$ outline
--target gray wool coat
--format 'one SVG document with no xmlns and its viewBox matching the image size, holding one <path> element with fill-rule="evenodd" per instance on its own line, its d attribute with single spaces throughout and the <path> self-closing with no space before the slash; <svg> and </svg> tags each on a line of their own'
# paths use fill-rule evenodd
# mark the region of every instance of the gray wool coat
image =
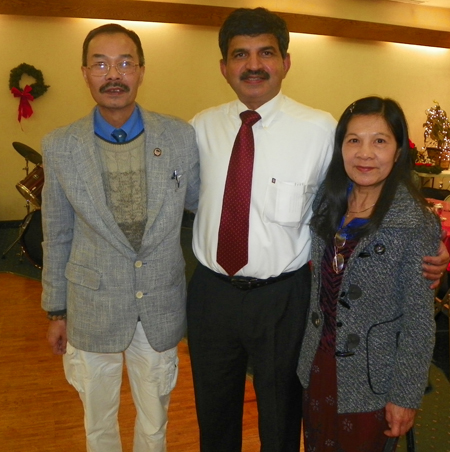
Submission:
<svg viewBox="0 0 450 452">
<path fill-rule="evenodd" d="M 425 213 L 415 202 L 405 187 L 400 185 L 391 207 L 378 230 L 360 240 L 345 268 L 337 308 L 336 350 L 355 352 L 351 356 L 337 357 L 338 413 L 368 412 L 383 408 L 388 401 L 405 408 L 419 408 L 428 377 L 428 371 L 433 351 L 435 326 L 433 309 L 434 293 L 429 287 L 431 283 L 422 276 L 422 257 L 437 254 L 440 237 L 440 225 L 435 215 L 430 212 Z M 313 232 L 312 237 L 312 290 L 306 330 L 297 371 L 303 387 L 309 386 L 311 369 L 322 331 L 323 315 L 319 305 L 321 283 L 320 266 L 326 243 Z M 328 378 L 324 375 L 318 378 Z"/>
<path fill-rule="evenodd" d="M 56 130 L 43 139 L 43 158 L 45 182 L 42 194 L 43 242 L 44 253 L 42 306 L 45 311 L 67 310 L 67 330 L 69 342 L 78 349 L 100 353 L 119 352 L 125 350 L 132 340 L 139 316 L 150 344 L 157 352 L 175 347 L 184 334 L 186 321 L 185 306 L 186 291 L 184 270 L 185 264 L 180 243 L 180 229 L 184 206 L 194 211 L 198 199 L 199 179 L 198 151 L 193 128 L 182 120 L 146 111 L 139 107 L 144 121 L 147 188 L 147 220 L 140 250 L 136 252 L 118 225 L 107 205 L 102 178 L 102 164 L 94 142 L 93 113 L 70 125 Z M 179 180 L 173 177 L 176 170 Z"/>
</svg>

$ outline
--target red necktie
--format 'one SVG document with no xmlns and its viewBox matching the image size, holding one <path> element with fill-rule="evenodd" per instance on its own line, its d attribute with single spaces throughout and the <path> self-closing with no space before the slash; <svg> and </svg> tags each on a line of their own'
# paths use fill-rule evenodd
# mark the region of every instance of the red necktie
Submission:
<svg viewBox="0 0 450 452">
<path fill-rule="evenodd" d="M 231 277 L 248 263 L 249 216 L 254 156 L 254 141 L 252 127 L 262 117 L 251 109 L 240 114 L 242 123 L 234 144 L 229 164 L 224 193 L 221 218 L 218 238 L 217 261 Z"/>
</svg>

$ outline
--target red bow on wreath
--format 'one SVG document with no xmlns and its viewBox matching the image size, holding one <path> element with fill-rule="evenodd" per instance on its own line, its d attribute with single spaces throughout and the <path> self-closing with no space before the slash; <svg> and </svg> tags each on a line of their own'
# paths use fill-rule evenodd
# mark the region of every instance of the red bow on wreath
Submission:
<svg viewBox="0 0 450 452">
<path fill-rule="evenodd" d="M 29 102 L 35 100 L 31 92 L 33 87 L 26 85 L 22 91 L 14 87 L 11 89 L 11 93 L 16 97 L 20 97 L 20 101 L 18 111 L 18 121 L 21 122 L 22 117 L 26 119 L 30 117 L 33 113 L 32 107 Z"/>
</svg>

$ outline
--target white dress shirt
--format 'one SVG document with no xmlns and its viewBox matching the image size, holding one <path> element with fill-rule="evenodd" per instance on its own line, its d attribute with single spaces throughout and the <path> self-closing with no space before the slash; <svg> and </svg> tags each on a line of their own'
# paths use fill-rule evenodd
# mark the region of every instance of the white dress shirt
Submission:
<svg viewBox="0 0 450 452">
<path fill-rule="evenodd" d="M 267 278 L 295 270 L 307 263 L 310 257 L 310 239 L 309 222 L 312 214 L 311 205 L 320 184 L 323 180 L 331 158 L 336 122 L 331 114 L 302 105 L 280 93 L 257 110 L 262 119 L 253 126 L 255 151 L 250 212 L 249 261 L 236 275 L 259 278 Z M 241 124 L 240 113 L 249 109 L 237 99 L 236 101 L 205 110 L 196 115 L 191 122 L 196 131 L 200 155 L 201 183 L 199 205 L 193 228 L 193 250 L 199 262 L 217 273 L 227 274 L 216 261 L 218 237 L 224 190 L 228 167 L 234 141 Z"/>
</svg>

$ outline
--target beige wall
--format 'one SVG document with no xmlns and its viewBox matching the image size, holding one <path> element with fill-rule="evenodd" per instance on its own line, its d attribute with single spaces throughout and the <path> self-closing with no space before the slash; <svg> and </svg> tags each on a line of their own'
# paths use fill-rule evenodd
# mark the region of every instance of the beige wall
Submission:
<svg viewBox="0 0 450 452">
<path fill-rule="evenodd" d="M 25 177 L 24 160 L 10 144 L 14 141 L 25 143 L 40 152 L 40 142 L 43 136 L 54 128 L 67 124 L 88 113 L 94 105 L 80 73 L 81 45 L 87 32 L 106 21 L 90 20 L 38 18 L 0 15 L 0 53 L 1 57 L 0 88 L 0 220 L 22 219 L 25 215 L 25 201 L 15 188 L 16 183 Z M 282 90 L 298 101 L 329 111 L 337 118 L 346 106 L 357 98 L 372 94 L 394 97 L 402 104 L 409 120 L 412 138 L 418 145 L 422 143 L 425 110 L 436 100 L 450 113 L 450 50 L 425 48 L 376 42 L 356 42 L 328 37 L 292 34 L 290 50 L 293 65 Z M 131 22 L 121 23 L 137 31 L 142 40 L 147 62 L 146 76 L 137 99 L 144 107 L 188 119 L 201 109 L 234 99 L 233 93 L 221 76 L 218 65 L 220 56 L 217 46 L 217 29 L 213 28 Z M 46 84 L 51 86 L 47 93 L 32 103 L 34 115 L 20 124 L 17 120 L 18 100 L 8 91 L 9 71 L 23 62 L 33 65 L 43 72 Z M 289 5 L 296 2 L 271 1 L 264 5 L 276 10 L 291 11 Z M 450 19 L 444 14 L 440 14 L 439 29 L 450 29 Z M 404 8 L 405 13 L 411 11 L 409 25 L 417 26 L 417 15 L 409 8 Z M 314 2 L 304 2 L 311 10 Z M 331 5 L 330 1 L 323 0 L 322 5 Z M 307 13 L 319 14 L 318 10 Z"/>
</svg>

